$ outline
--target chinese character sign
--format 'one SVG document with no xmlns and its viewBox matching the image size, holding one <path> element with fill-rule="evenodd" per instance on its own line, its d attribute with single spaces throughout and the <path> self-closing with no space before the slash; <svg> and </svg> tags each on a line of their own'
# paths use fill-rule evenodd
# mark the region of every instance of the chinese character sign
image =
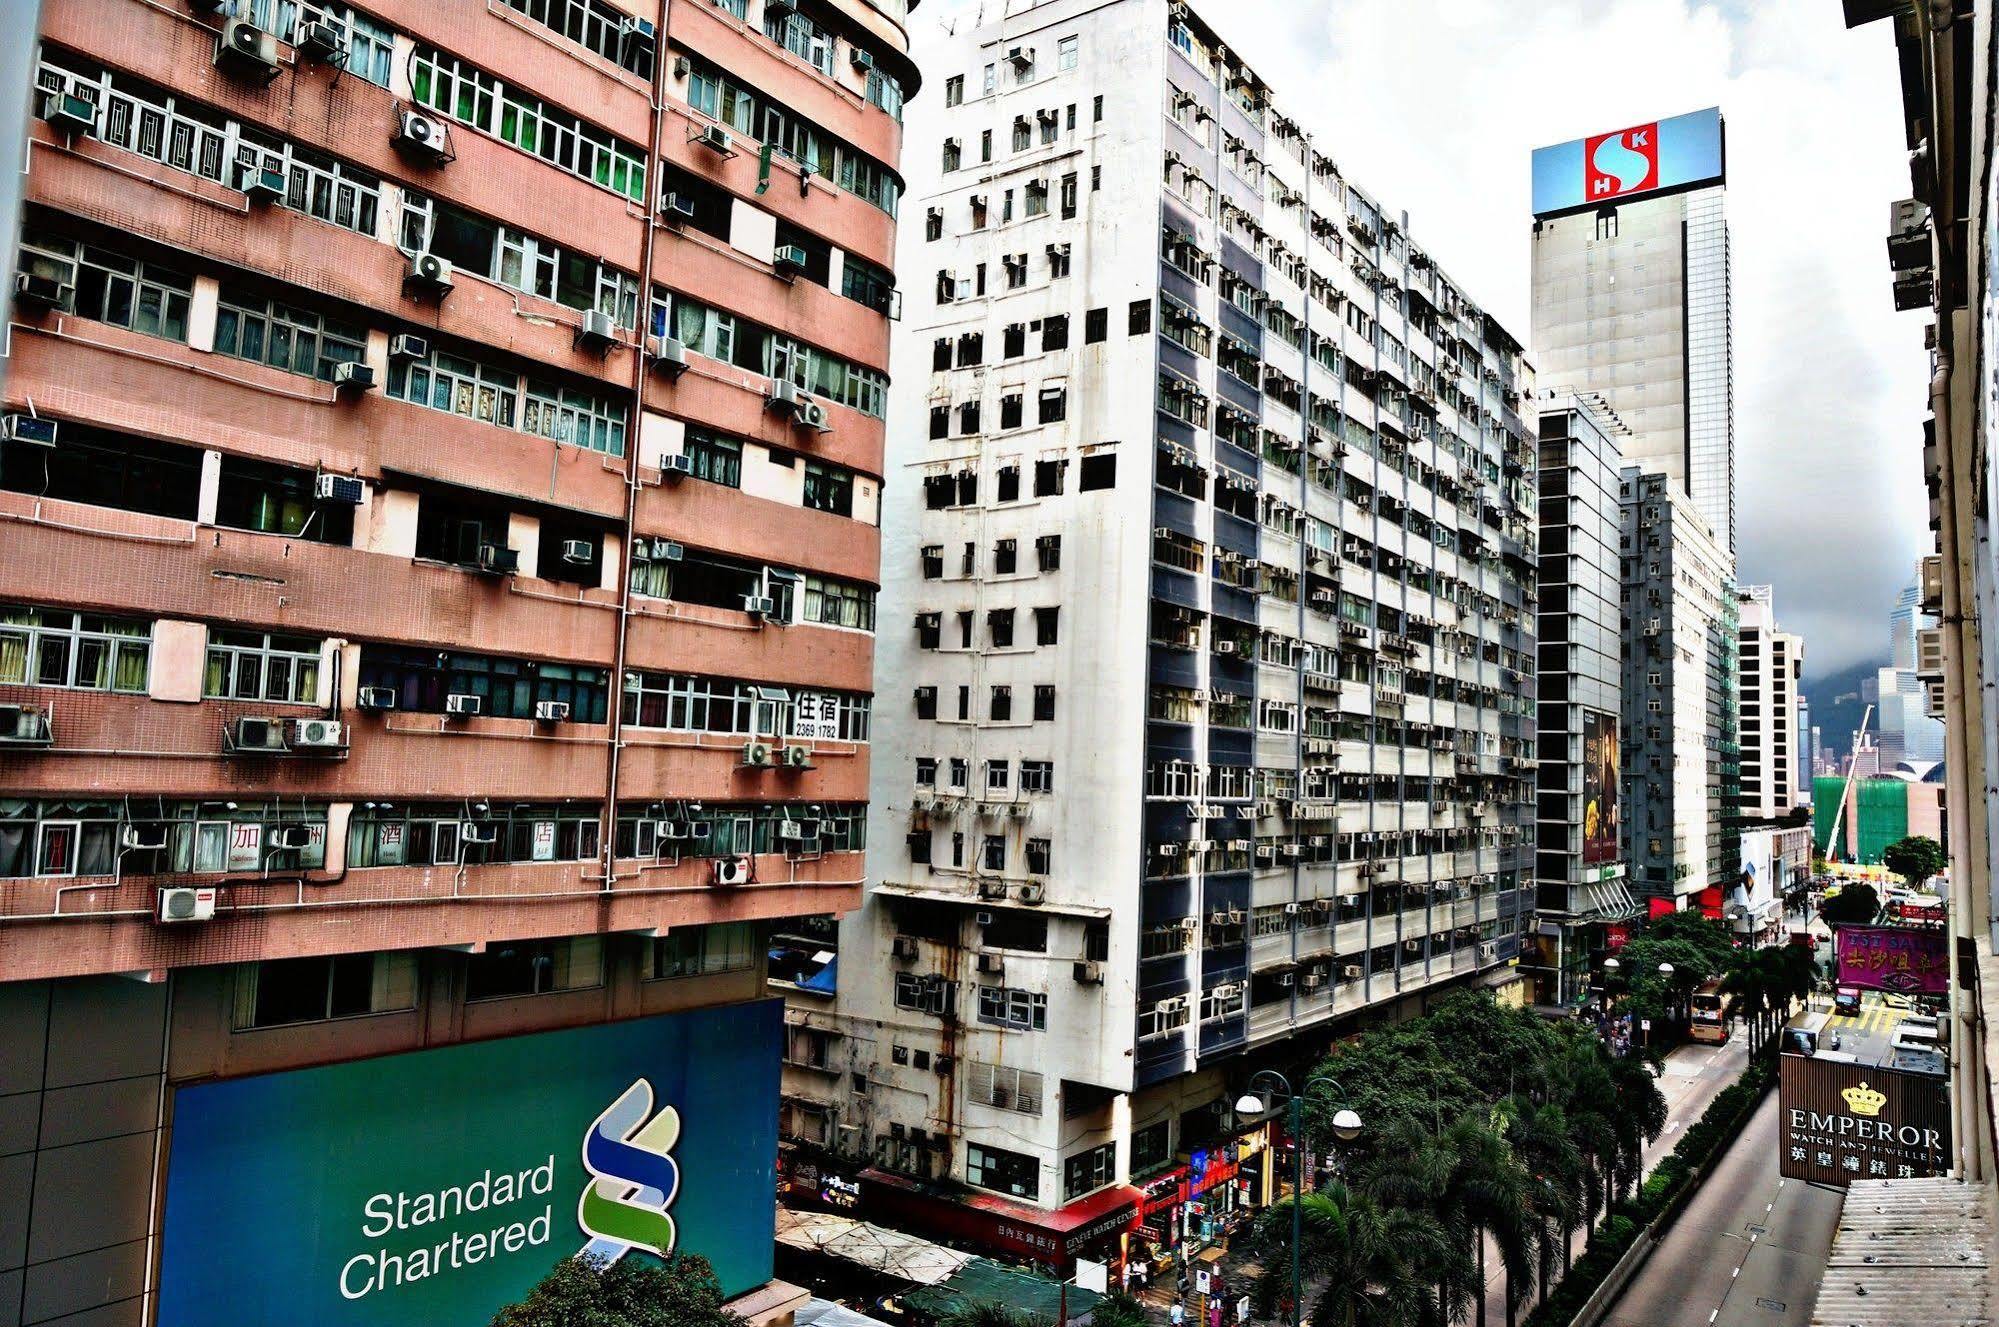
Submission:
<svg viewBox="0 0 1999 1327">
<path fill-rule="evenodd" d="M 1906 994 L 1942 994 L 1948 991 L 1949 968 L 1946 934 L 1941 928 L 1907 928 L 1888 926 L 1840 926 L 1836 932 L 1838 983 L 1860 988 L 1885 990 Z"/>
</svg>

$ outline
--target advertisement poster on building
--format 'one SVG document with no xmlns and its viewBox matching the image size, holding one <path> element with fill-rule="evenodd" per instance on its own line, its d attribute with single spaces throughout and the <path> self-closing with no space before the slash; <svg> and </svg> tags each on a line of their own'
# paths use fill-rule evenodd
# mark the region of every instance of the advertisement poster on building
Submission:
<svg viewBox="0 0 1999 1327">
<path fill-rule="evenodd" d="M 1583 779 L 1583 837 L 1582 862 L 1586 865 L 1598 865 L 1617 859 L 1619 833 L 1618 771 L 1619 757 L 1619 736 L 1616 716 L 1598 711 L 1587 711 L 1584 722 Z"/>
<path fill-rule="evenodd" d="M 809 740 L 835 740 L 839 737 L 838 724 L 839 700 L 836 694 L 801 690 L 795 694 L 790 728 L 792 737 Z"/>
<path fill-rule="evenodd" d="M 1936 927 L 1839 926 L 1835 933 L 1838 984 L 1903 994 L 1945 995 L 1949 990 L 1949 969 L 1946 931 Z"/>
<path fill-rule="evenodd" d="M 1945 1079 L 1941 1075 L 1906 1072 L 1880 1065 L 1836 1062 L 1787 1052 L 1781 1056 L 1779 1086 L 1781 1176 L 1843 1187 L 1854 1179 L 1913 1178 L 1945 1174 L 1950 1168 L 1950 1110 Z"/>
<path fill-rule="evenodd" d="M 182 1087 L 174 1095 L 161 1266 L 159 1327 L 207 1327 L 225 1304 L 231 1320 L 303 1327 L 483 1327 L 499 1308 L 518 1299 L 560 1259 L 587 1251 L 610 1261 L 669 1248 L 709 1257 L 727 1294 L 739 1294 L 770 1279 L 772 1260 L 781 1003 L 765 1001 Z"/>
</svg>

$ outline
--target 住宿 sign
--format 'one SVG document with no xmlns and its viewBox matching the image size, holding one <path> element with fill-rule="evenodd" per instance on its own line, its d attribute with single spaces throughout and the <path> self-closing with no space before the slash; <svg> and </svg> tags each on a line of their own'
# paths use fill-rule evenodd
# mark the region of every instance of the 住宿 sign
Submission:
<svg viewBox="0 0 1999 1327">
<path fill-rule="evenodd" d="M 1611 205 L 1633 198 L 1723 182 L 1725 175 L 1725 154 L 1722 121 L 1718 107 L 1598 133 L 1532 152 L 1532 211 L 1539 217 L 1588 207 Z"/>
<path fill-rule="evenodd" d="M 731 1296 L 771 1277 L 782 1003 L 765 1001 L 186 1087 L 175 1092 L 160 1282 L 159 1327 L 211 1325 L 224 1304 L 229 1322 L 297 1327 L 483 1327 L 500 1307 L 518 1299 L 559 1260 L 584 1252 L 607 1262 L 667 1250 L 703 1254 Z"/>
</svg>

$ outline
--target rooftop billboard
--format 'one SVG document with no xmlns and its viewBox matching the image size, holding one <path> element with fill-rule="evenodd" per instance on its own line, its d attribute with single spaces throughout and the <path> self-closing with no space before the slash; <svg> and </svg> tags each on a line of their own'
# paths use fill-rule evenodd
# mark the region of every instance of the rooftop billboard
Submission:
<svg viewBox="0 0 1999 1327">
<path fill-rule="evenodd" d="M 762 1001 L 571 1030 L 501 1039 L 179 1088 L 174 1095 L 158 1322 L 161 1327 L 196 1327 L 222 1320 L 307 1327 L 481 1327 L 563 1258 L 586 1251 L 608 1260 L 666 1249 L 704 1254 L 731 1296 L 771 1277 L 782 1005 Z"/>
<path fill-rule="evenodd" d="M 1722 182 L 1724 175 L 1725 150 L 1720 109 L 1710 108 L 1534 150 L 1532 157 L 1532 207 L 1536 217 Z"/>
</svg>

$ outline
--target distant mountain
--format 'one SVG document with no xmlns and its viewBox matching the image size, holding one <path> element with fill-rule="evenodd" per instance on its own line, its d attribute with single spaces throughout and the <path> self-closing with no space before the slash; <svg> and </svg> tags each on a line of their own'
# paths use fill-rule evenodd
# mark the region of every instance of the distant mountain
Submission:
<svg viewBox="0 0 1999 1327">
<path fill-rule="evenodd" d="M 1885 659 L 1878 662 L 1861 664 L 1816 678 L 1807 675 L 1802 688 L 1810 707 L 1811 723 L 1820 729 L 1822 748 L 1825 752 L 1843 755 L 1851 750 L 1854 729 L 1860 721 L 1865 707 L 1860 695 L 1862 682 L 1872 678 L 1879 669 L 1890 662 Z M 1869 731 L 1878 733 L 1878 720 L 1870 720 Z"/>
</svg>

